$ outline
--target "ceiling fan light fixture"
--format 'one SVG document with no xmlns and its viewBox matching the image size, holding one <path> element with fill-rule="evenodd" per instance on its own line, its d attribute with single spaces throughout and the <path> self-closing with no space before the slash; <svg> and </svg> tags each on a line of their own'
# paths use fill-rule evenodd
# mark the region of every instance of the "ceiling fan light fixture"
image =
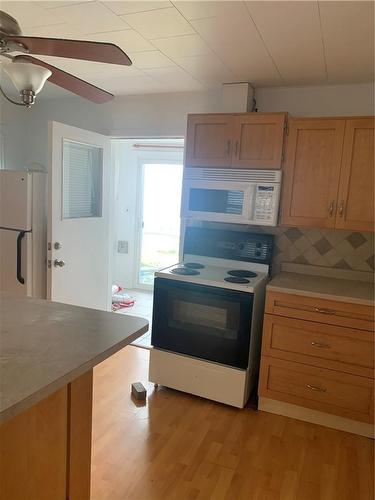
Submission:
<svg viewBox="0 0 375 500">
<path fill-rule="evenodd" d="M 35 97 L 42 89 L 45 83 L 52 73 L 49 69 L 27 62 L 17 59 L 18 60 L 8 64 L 4 64 L 4 70 L 7 74 L 12 82 L 19 92 L 23 103 L 27 106 L 31 106 L 35 102 Z"/>
</svg>

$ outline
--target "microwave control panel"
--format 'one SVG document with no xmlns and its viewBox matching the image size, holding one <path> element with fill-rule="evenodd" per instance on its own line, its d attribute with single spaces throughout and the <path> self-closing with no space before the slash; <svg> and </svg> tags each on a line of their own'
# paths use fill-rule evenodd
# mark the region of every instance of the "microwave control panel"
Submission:
<svg viewBox="0 0 375 500">
<path fill-rule="evenodd" d="M 253 220 L 258 221 L 270 222 L 274 221 L 277 216 L 276 209 L 279 193 L 278 186 L 262 185 L 257 185 L 255 194 L 253 216 Z"/>
</svg>

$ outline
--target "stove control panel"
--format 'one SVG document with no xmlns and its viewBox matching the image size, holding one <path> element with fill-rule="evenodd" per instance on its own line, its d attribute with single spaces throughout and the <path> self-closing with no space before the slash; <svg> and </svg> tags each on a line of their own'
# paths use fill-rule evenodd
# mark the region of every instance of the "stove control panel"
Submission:
<svg viewBox="0 0 375 500">
<path fill-rule="evenodd" d="M 186 228 L 184 244 L 184 254 L 197 255 L 251 262 L 262 263 L 270 265 L 272 260 L 273 240 L 273 235 L 258 233 L 252 233 L 244 231 L 235 231 L 206 228 L 189 227 Z"/>
</svg>

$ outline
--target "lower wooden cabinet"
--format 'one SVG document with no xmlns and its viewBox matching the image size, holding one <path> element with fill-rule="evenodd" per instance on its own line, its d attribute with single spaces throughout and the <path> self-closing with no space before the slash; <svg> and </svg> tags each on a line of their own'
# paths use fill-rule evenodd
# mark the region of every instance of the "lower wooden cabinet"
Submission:
<svg viewBox="0 0 375 500">
<path fill-rule="evenodd" d="M 262 356 L 259 395 L 269 398 L 294 404 L 337 415 L 359 421 L 369 423 L 373 421 L 374 387 L 372 379 L 341 372 L 275 358 Z"/>
<path fill-rule="evenodd" d="M 92 391 L 93 373 L 91 369 L 59 390 L 18 415 L 0 424 L 0 500 L 90 500 L 92 421 Z"/>
<path fill-rule="evenodd" d="M 373 308 L 365 305 L 323 299 L 280 292 L 268 291 L 266 297 L 266 313 L 264 318 L 260 375 L 258 395 L 260 409 L 317 423 L 369 436 L 373 435 L 374 411 L 374 339 Z"/>
<path fill-rule="evenodd" d="M 338 370 L 367 377 L 372 377 L 374 369 L 374 336 L 372 332 L 326 324 L 289 318 L 266 314 L 264 319 L 263 334 L 263 347 L 262 354 L 269 356 L 331 369 Z"/>
</svg>

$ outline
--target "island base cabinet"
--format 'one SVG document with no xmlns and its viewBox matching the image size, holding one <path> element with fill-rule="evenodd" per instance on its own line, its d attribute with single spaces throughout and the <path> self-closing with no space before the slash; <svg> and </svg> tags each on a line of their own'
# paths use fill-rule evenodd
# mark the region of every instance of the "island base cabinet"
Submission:
<svg viewBox="0 0 375 500">
<path fill-rule="evenodd" d="M 90 494 L 91 444 L 92 414 L 92 369 L 82 376 L 18 415 L 0 424 L 0 500 L 89 500 Z"/>
</svg>

